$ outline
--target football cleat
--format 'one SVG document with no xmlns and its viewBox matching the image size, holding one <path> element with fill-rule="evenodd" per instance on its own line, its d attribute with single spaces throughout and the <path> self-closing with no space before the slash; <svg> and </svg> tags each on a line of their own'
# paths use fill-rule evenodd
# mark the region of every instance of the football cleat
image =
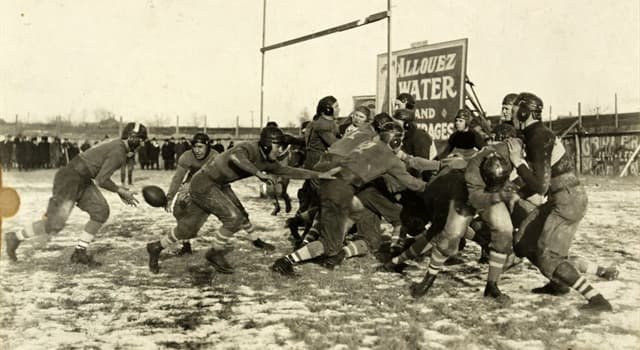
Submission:
<svg viewBox="0 0 640 350">
<path fill-rule="evenodd" d="M 149 255 L 149 263 L 148 263 L 150 271 L 155 274 L 159 273 L 160 270 L 158 262 L 161 252 L 163 248 L 159 240 L 155 242 L 147 243 L 147 251 Z"/>
<path fill-rule="evenodd" d="M 612 305 L 599 293 L 590 299 L 588 303 L 579 308 L 584 311 L 597 312 L 609 312 L 613 311 Z"/>
<path fill-rule="evenodd" d="M 619 271 L 616 266 L 612 266 L 608 267 L 598 267 L 597 276 L 607 280 L 616 280 L 619 274 Z"/>
<path fill-rule="evenodd" d="M 17 237 L 16 232 L 10 231 L 5 234 L 5 247 L 7 255 L 11 261 L 15 262 L 18 261 L 16 254 L 16 251 L 21 242 Z"/>
<path fill-rule="evenodd" d="M 281 257 L 276 260 L 271 267 L 271 270 L 280 274 L 284 276 L 290 277 L 294 277 L 295 275 L 293 264 L 289 259 L 285 257 Z"/>
<path fill-rule="evenodd" d="M 324 267 L 333 270 L 334 268 L 342 263 L 346 256 L 346 254 L 344 250 L 340 250 L 336 255 L 330 256 L 326 256 L 322 261 L 320 264 Z"/>
<path fill-rule="evenodd" d="M 507 295 L 501 292 L 497 284 L 497 282 L 492 281 L 488 281 L 485 288 L 484 292 L 484 296 L 492 298 L 498 302 L 498 303 L 503 304 L 507 303 L 510 301 L 510 297 Z"/>
<path fill-rule="evenodd" d="M 534 288 L 530 291 L 535 294 L 546 294 L 550 295 L 557 296 L 563 295 L 569 293 L 570 289 L 569 287 L 555 282 L 550 280 L 548 283 L 541 287 Z"/>
<path fill-rule="evenodd" d="M 98 267 L 102 265 L 103 264 L 94 260 L 93 256 L 89 255 L 85 249 L 80 249 L 76 248 L 70 258 L 70 261 L 75 264 L 81 264 L 86 265 L 90 267 Z"/>
<path fill-rule="evenodd" d="M 273 251 L 275 250 L 275 246 L 272 244 L 262 240 L 259 237 L 252 242 L 255 247 L 258 248 L 268 251 Z"/>
<path fill-rule="evenodd" d="M 421 282 L 417 283 L 413 283 L 410 287 L 411 295 L 415 298 L 419 298 L 425 295 L 429 290 L 432 286 L 435 280 L 437 275 L 427 274 Z"/>
<path fill-rule="evenodd" d="M 224 255 L 225 255 L 226 251 L 218 250 L 212 248 L 207 251 L 205 257 L 207 260 L 214 268 L 218 272 L 225 274 L 231 274 L 234 272 L 234 268 L 229 264 Z"/>
<path fill-rule="evenodd" d="M 403 270 L 408 266 L 407 264 L 403 262 L 396 264 L 390 261 L 388 261 L 382 265 L 376 270 L 380 272 L 397 273 L 401 274 L 405 271 Z"/>
</svg>

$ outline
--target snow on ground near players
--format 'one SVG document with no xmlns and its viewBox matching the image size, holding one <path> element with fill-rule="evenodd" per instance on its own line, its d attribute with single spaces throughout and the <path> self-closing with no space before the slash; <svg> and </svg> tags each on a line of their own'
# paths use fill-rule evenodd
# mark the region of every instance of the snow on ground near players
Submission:
<svg viewBox="0 0 640 350">
<path fill-rule="evenodd" d="M 437 349 L 534 349 L 557 348 L 588 349 L 636 349 L 640 341 L 640 265 L 638 179 L 586 178 L 585 182 L 590 195 L 590 209 L 580 228 L 572 252 L 606 265 L 617 264 L 620 268 L 620 279 L 608 282 L 590 276 L 594 284 L 613 303 L 615 312 L 597 315 L 580 313 L 577 308 L 585 302 L 575 291 L 564 297 L 539 296 L 529 293 L 530 289 L 545 283 L 545 279 L 526 262 L 503 274 L 501 286 L 513 299 L 512 305 L 504 308 L 482 297 L 487 267 L 476 263 L 480 251 L 470 242 L 464 253 L 467 263 L 445 269 L 426 298 L 414 301 L 407 292 L 409 284 L 420 279 L 426 269 L 426 262 L 419 263 L 404 276 L 375 273 L 376 261 L 370 257 L 351 259 L 332 272 L 312 263 L 297 267 L 300 278 L 288 279 L 271 273 L 269 267 L 274 260 L 291 250 L 283 224 L 286 216 L 271 217 L 272 202 L 258 198 L 258 182 L 252 179 L 232 185 L 251 214 L 252 221 L 264 229 L 252 234 L 276 243 L 277 252 L 267 253 L 254 249 L 243 232 L 229 258 L 236 268 L 234 275 L 219 275 L 207 266 L 203 256 L 211 233 L 221 224 L 212 217 L 194 244 L 195 254 L 187 257 L 167 257 L 161 261 L 161 274 L 153 275 L 148 272 L 145 243 L 158 238 L 175 224 L 173 217 L 142 202 L 138 208 L 125 207 L 115 194 L 104 193 L 111 206 L 111 217 L 90 249 L 104 265 L 96 269 L 68 265 L 68 259 L 88 216 L 76 208 L 72 214 L 66 229 L 41 249 L 35 249 L 36 242 L 24 244 L 18 251 L 21 263 L 10 264 L 3 252 L 0 267 L 2 282 L 0 300 L 0 349 L 93 349 L 205 348 L 228 349 L 404 349 L 424 348 Z M 5 174 L 5 185 L 15 187 L 22 196 L 20 216 L 5 222 L 5 226 L 28 222 L 42 215 L 49 197 L 53 171 Z M 136 190 L 149 183 L 166 187 L 171 175 L 166 172 L 137 171 L 136 175 L 150 178 L 135 184 Z"/>
</svg>

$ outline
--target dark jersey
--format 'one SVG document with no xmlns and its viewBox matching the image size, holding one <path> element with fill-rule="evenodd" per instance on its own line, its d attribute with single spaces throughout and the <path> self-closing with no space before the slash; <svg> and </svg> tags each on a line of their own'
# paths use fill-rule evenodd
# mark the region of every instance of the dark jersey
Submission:
<svg viewBox="0 0 640 350">
<path fill-rule="evenodd" d="M 193 181 L 195 182 L 197 176 L 206 176 L 218 184 L 226 184 L 255 175 L 259 171 L 263 171 L 277 175 L 281 175 L 287 177 L 302 179 L 314 177 L 319 173 L 303 169 L 299 169 L 281 165 L 278 161 L 269 161 L 257 142 L 243 142 L 219 155 L 211 162 L 204 165 L 201 169 L 194 177 Z"/>
<path fill-rule="evenodd" d="M 349 170 L 357 176 L 357 182 L 353 185 L 361 186 L 385 174 L 389 175 L 396 179 L 401 184 L 413 191 L 421 191 L 425 188 L 425 183 L 409 174 L 404 164 L 391 150 L 388 145 L 380 141 L 367 141 L 362 143 L 343 159 L 339 162 L 340 166 Z"/>
<path fill-rule="evenodd" d="M 523 133 L 526 156 L 526 160 L 530 167 L 520 164 L 517 168 L 518 175 L 523 179 L 526 185 L 521 191 L 527 196 L 534 194 L 546 195 L 548 191 L 551 179 L 558 176 L 569 172 L 573 172 L 574 166 L 569 156 L 565 151 L 563 146 L 560 140 L 556 138 L 553 132 L 547 128 L 540 122 L 536 122 L 524 128 Z"/>
</svg>

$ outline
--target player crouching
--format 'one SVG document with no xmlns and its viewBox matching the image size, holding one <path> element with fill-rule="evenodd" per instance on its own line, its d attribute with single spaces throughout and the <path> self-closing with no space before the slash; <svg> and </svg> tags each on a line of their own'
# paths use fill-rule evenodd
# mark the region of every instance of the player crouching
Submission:
<svg viewBox="0 0 640 350">
<path fill-rule="evenodd" d="M 280 128 L 268 127 L 262 130 L 259 141 L 241 143 L 219 155 L 212 161 L 203 166 L 193 177 L 189 188 L 190 202 L 174 230 L 157 242 L 150 243 L 154 249 L 147 249 L 150 255 L 149 266 L 152 272 L 159 272 L 158 258 L 162 250 L 180 240 L 193 238 L 208 216 L 214 214 L 222 223 L 222 227 L 214 234 L 212 247 L 206 254 L 206 259 L 219 273 L 232 274 L 234 270 L 226 258 L 232 247 L 230 240 L 235 233 L 251 225 L 244 209 L 229 185 L 235 181 L 254 176 L 265 182 L 273 182 L 273 174 L 298 179 L 322 178 L 327 179 L 334 178 L 328 173 L 321 173 L 304 169 L 299 169 L 281 165 L 277 159 L 286 147 L 283 133 Z"/>
<path fill-rule="evenodd" d="M 65 226 L 73 207 L 77 206 L 90 215 L 90 219 L 86 224 L 71 258 L 71 262 L 93 266 L 101 265 L 87 253 L 87 249 L 94 236 L 108 219 L 110 210 L 107 202 L 98 187 L 117 193 L 125 204 L 134 206 L 138 204 L 133 193 L 124 187 L 116 185 L 111 179 L 112 174 L 125 164 L 128 152 L 134 152 L 147 137 L 147 131 L 144 125 L 137 123 L 128 123 L 124 128 L 121 138 L 101 143 L 93 147 L 73 158 L 68 165 L 58 170 L 55 175 L 53 185 L 53 194 L 49 201 L 44 219 L 35 222 L 22 229 L 12 232 L 7 232 L 5 238 L 7 254 L 12 261 L 17 261 L 16 251 L 21 242 L 36 235 L 55 234 L 61 231 Z"/>
</svg>

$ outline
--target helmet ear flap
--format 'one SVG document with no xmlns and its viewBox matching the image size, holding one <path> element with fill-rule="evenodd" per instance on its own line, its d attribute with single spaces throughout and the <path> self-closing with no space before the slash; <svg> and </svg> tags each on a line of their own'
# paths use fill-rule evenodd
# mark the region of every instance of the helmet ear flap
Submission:
<svg viewBox="0 0 640 350">
<path fill-rule="evenodd" d="M 518 104 L 517 116 L 518 120 L 523 121 L 527 120 L 531 112 L 527 103 L 525 100 L 521 100 Z"/>
</svg>

